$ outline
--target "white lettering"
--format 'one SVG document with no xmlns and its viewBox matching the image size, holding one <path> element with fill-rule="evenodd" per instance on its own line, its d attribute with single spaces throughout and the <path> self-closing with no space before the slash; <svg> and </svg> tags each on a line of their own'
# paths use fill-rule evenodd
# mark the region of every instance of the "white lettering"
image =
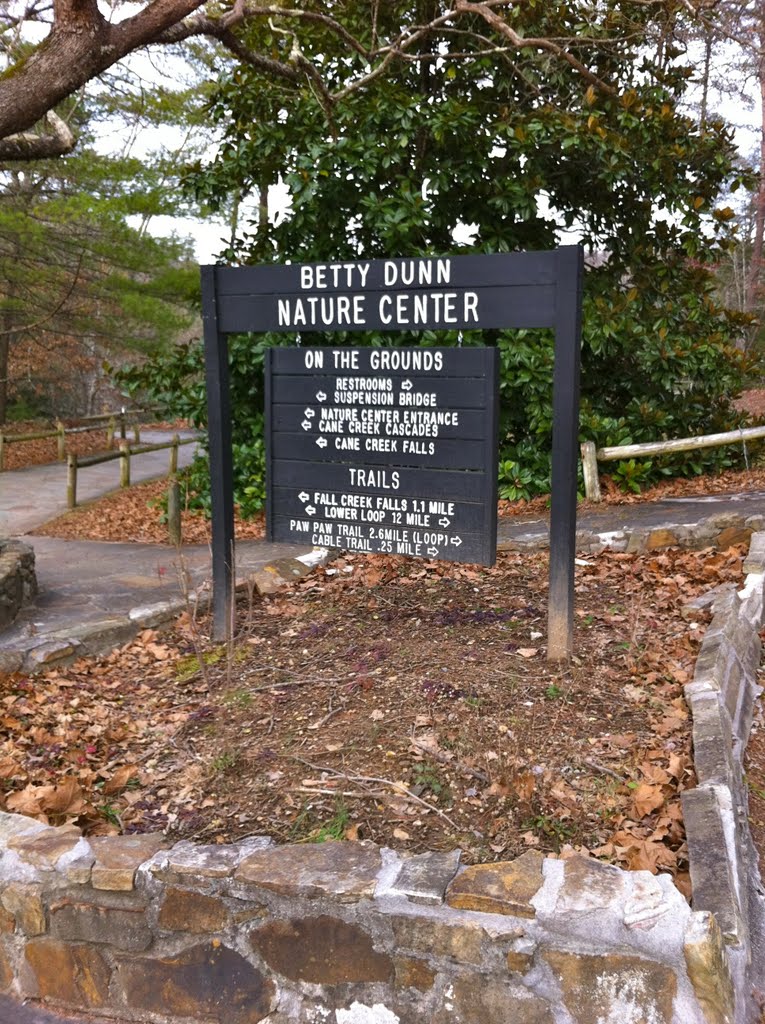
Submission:
<svg viewBox="0 0 765 1024">
<path fill-rule="evenodd" d="M 324 352 L 320 350 L 305 349 L 304 364 L 306 368 L 323 368 L 324 364 Z"/>
</svg>

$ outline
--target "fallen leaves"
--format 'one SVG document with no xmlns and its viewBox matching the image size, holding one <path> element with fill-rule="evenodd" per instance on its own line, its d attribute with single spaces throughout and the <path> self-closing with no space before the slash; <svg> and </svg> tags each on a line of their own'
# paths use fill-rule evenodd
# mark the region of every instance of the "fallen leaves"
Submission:
<svg viewBox="0 0 765 1024">
<path fill-rule="evenodd" d="M 691 629 L 678 613 L 685 601 L 740 573 L 740 553 L 663 552 L 656 556 L 600 555 L 577 565 L 577 662 L 564 671 L 545 663 L 541 642 L 545 616 L 545 559 L 504 554 L 492 569 L 349 554 L 242 614 L 243 635 L 234 652 L 204 646 L 196 624 L 184 615 L 172 636 L 148 631 L 115 655 L 31 680 L 15 677 L 0 686 L 0 780 L 4 806 L 56 823 L 74 821 L 90 832 L 155 830 L 215 842 L 263 831 L 287 842 L 329 837 L 397 844 L 413 851 L 462 847 L 466 860 L 514 857 L 529 846 L 561 856 L 584 850 L 627 867 L 685 875 L 686 857 L 679 793 L 693 782 L 687 714 L 681 684 L 691 671 L 708 610 Z"/>
<path fill-rule="evenodd" d="M 96 817 L 95 808 L 89 804 L 78 782 L 70 777 L 59 784 L 42 786 L 28 785 L 21 790 L 10 795 L 6 801 L 6 810 L 26 815 L 44 823 L 52 825 L 70 824 L 83 817 Z"/>
</svg>

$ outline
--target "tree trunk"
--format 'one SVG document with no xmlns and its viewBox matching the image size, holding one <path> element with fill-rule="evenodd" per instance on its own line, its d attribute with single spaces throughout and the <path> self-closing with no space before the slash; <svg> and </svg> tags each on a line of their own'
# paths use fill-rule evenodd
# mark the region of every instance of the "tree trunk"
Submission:
<svg viewBox="0 0 765 1024">
<path fill-rule="evenodd" d="M 8 370 L 9 358 L 10 338 L 9 334 L 4 333 L 9 326 L 8 322 L 10 317 L 7 311 L 3 317 L 3 332 L 0 336 L 0 426 L 5 424 L 7 415 L 8 397 Z"/>
<path fill-rule="evenodd" d="M 765 234 L 765 0 L 760 0 L 757 9 L 757 38 L 759 46 L 757 57 L 757 76 L 759 84 L 761 107 L 760 142 L 759 185 L 754 202 L 754 235 L 747 286 L 746 301 L 746 309 L 750 312 L 756 308 L 759 295 L 763 258 L 763 242 Z"/>
</svg>

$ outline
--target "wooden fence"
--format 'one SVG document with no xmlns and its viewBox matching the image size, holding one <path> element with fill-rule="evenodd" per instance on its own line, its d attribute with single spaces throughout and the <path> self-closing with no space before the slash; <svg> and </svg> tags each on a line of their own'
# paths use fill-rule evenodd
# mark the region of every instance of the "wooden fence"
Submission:
<svg viewBox="0 0 765 1024">
<path fill-rule="evenodd" d="M 0 471 L 4 470 L 4 451 L 6 445 L 50 438 L 57 438 L 57 459 L 63 462 L 66 458 L 66 436 L 74 434 L 90 432 L 98 429 L 99 421 L 106 430 L 106 447 L 112 449 L 117 429 L 121 440 L 126 440 L 128 421 L 141 413 L 153 412 L 155 410 L 137 409 L 128 411 L 122 409 L 117 411 L 79 417 L 87 423 L 92 422 L 93 426 L 87 425 L 67 428 L 59 418 L 53 430 L 14 435 L 0 432 Z M 140 443 L 140 426 L 136 422 L 132 428 L 134 435 L 134 443 Z"/>
<path fill-rule="evenodd" d="M 581 447 L 585 494 L 588 499 L 597 502 L 602 500 L 598 471 L 598 461 L 619 461 L 636 457 L 644 457 L 732 444 L 765 438 L 765 426 L 760 426 L 709 435 L 655 442 L 608 447 L 596 448 L 594 442 L 584 442 Z"/>
<path fill-rule="evenodd" d="M 168 474 L 172 479 L 177 472 L 178 458 L 178 450 L 180 446 L 197 442 L 198 438 L 181 439 L 177 434 L 168 442 L 131 447 L 127 440 L 120 440 L 119 451 L 100 455 L 80 457 L 75 453 L 69 454 L 67 462 L 67 503 L 69 510 L 77 507 L 77 482 L 79 470 L 120 458 L 120 487 L 130 487 L 130 460 L 132 456 L 168 449 L 170 453 Z"/>
</svg>

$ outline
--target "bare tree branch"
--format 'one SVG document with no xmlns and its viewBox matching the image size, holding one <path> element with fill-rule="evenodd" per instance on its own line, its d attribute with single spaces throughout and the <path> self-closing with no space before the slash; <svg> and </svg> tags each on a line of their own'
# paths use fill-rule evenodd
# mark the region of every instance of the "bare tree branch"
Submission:
<svg viewBox="0 0 765 1024">
<path fill-rule="evenodd" d="M 44 118 L 50 131 L 40 135 L 29 132 L 14 134 L 0 140 L 0 161 L 7 162 L 49 158 L 64 155 L 74 148 L 76 140 L 69 127 L 52 109 Z"/>
<path fill-rule="evenodd" d="M 515 47 L 539 49 L 552 53 L 567 63 L 592 85 L 609 95 L 617 95 L 617 90 L 605 82 L 584 65 L 572 54 L 550 38 L 536 37 L 520 37 L 514 29 L 493 10 L 494 5 L 490 3 L 476 3 L 469 0 L 456 0 L 455 10 L 460 13 L 471 13 L 480 15 L 485 21 L 501 35 L 508 39 Z"/>
</svg>

